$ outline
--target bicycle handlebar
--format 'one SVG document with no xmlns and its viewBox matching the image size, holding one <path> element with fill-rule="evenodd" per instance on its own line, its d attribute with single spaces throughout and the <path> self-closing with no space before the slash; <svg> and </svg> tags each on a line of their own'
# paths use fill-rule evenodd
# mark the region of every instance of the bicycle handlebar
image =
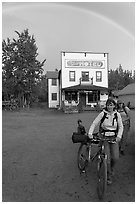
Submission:
<svg viewBox="0 0 137 204">
<path fill-rule="evenodd" d="M 92 143 L 97 143 L 106 141 L 112 143 L 116 143 L 116 137 L 114 136 L 104 136 L 99 133 L 94 133 L 93 136 L 93 138 L 89 138 L 88 141 Z"/>
</svg>

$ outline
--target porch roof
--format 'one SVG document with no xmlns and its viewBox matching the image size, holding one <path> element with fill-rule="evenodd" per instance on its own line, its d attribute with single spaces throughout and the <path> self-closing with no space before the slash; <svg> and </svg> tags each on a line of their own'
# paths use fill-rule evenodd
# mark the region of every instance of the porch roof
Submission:
<svg viewBox="0 0 137 204">
<path fill-rule="evenodd" d="M 67 91 L 77 91 L 75 90 L 80 91 L 85 91 L 83 90 L 88 91 L 94 91 L 95 90 L 106 91 L 110 90 L 108 88 L 99 86 L 91 85 L 74 85 L 76 86 L 67 87 L 62 89 L 62 90 Z"/>
</svg>

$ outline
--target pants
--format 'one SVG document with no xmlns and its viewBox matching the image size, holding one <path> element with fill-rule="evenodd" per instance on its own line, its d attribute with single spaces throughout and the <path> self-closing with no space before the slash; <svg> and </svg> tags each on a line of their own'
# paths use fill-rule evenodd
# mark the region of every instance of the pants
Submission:
<svg viewBox="0 0 137 204">
<path fill-rule="evenodd" d="M 112 144 L 107 142 L 105 144 L 105 153 L 106 153 L 108 158 L 107 161 L 108 164 L 111 164 L 111 160 L 113 160 L 115 163 L 119 158 L 119 146 L 118 142 Z"/>
<path fill-rule="evenodd" d="M 130 125 L 128 121 L 124 124 L 123 125 L 124 129 L 123 130 L 122 138 L 120 142 L 120 150 L 124 151 L 125 149 L 125 147 L 127 143 L 128 131 L 129 133 Z"/>
<path fill-rule="evenodd" d="M 110 173 L 112 172 L 115 165 L 119 158 L 119 146 L 118 142 L 117 142 L 113 144 L 106 142 L 105 145 L 105 152 L 107 155 L 107 162 L 108 170 L 108 174 L 112 174 Z"/>
</svg>

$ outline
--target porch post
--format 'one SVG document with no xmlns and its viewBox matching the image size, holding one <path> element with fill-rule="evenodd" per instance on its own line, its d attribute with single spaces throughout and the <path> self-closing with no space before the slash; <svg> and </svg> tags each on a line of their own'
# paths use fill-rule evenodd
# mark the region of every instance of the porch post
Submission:
<svg viewBox="0 0 137 204">
<path fill-rule="evenodd" d="M 77 94 L 78 104 L 79 102 L 79 92 L 78 90 Z"/>
<path fill-rule="evenodd" d="M 65 99 L 65 91 L 63 89 L 62 94 L 62 101 L 66 100 Z"/>
<path fill-rule="evenodd" d="M 86 92 L 86 106 L 88 102 L 88 92 Z"/>
</svg>

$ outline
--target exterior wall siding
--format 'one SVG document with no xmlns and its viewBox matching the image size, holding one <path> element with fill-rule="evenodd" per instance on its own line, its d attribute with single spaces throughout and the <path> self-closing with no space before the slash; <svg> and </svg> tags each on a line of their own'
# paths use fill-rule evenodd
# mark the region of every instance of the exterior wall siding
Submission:
<svg viewBox="0 0 137 204">
<path fill-rule="evenodd" d="M 48 100 L 49 108 L 56 108 L 59 104 L 59 81 L 57 78 L 57 85 L 55 86 L 52 85 L 52 79 L 48 79 L 48 94 L 49 92 L 48 96 Z M 57 100 L 52 100 L 52 93 L 57 93 Z"/>
<path fill-rule="evenodd" d="M 80 79 L 82 76 L 82 71 L 85 72 L 89 72 L 89 78 L 92 78 L 93 76 L 93 85 L 104 87 L 108 88 L 108 54 L 100 53 L 102 54 L 94 53 L 86 53 L 86 56 L 84 52 L 80 53 L 69 53 L 65 52 L 65 54 L 63 53 L 61 53 L 62 61 L 62 88 L 64 88 L 77 85 L 80 83 Z M 69 67 L 68 62 L 72 61 L 73 60 L 76 62 L 84 61 L 85 63 L 91 62 L 96 63 L 101 62 L 102 64 L 102 66 L 86 66 L 86 64 L 85 64 L 84 68 L 83 66 L 79 66 L 79 67 L 74 65 L 70 66 Z M 96 79 L 96 71 L 101 71 L 102 73 L 102 80 L 101 82 L 97 82 Z M 69 81 L 69 72 L 71 71 L 75 71 L 75 81 Z"/>
</svg>

